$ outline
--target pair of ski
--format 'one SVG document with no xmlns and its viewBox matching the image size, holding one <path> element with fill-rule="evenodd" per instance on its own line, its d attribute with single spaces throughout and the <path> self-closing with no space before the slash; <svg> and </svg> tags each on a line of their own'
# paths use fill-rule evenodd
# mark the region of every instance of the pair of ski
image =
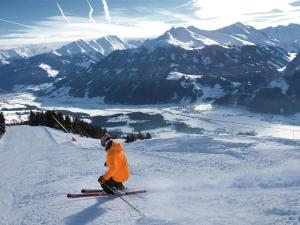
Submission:
<svg viewBox="0 0 300 225">
<path fill-rule="evenodd" d="M 83 189 L 82 188 L 81 193 L 77 194 L 69 193 L 67 194 L 67 198 L 79 198 L 96 197 L 102 197 L 109 196 L 113 196 L 115 195 L 108 194 L 102 190 L 100 189 Z M 139 194 L 147 192 L 146 190 L 138 190 L 136 191 L 125 191 L 119 192 L 118 196 L 122 196 L 131 195 Z"/>
</svg>

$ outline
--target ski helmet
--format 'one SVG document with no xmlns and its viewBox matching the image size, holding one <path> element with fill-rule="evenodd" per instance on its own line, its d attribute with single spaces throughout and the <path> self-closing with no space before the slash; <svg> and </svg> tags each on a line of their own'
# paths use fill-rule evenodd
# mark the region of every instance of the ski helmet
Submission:
<svg viewBox="0 0 300 225">
<path fill-rule="evenodd" d="M 105 147 L 106 149 L 106 147 L 112 140 L 111 136 L 107 133 L 103 136 L 102 135 L 101 142 L 102 147 Z"/>
</svg>

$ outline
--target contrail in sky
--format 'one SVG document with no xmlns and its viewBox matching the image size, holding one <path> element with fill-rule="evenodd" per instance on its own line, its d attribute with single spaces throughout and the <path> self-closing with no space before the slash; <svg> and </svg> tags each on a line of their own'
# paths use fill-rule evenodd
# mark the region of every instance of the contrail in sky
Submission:
<svg viewBox="0 0 300 225">
<path fill-rule="evenodd" d="M 102 0 L 103 5 L 105 13 L 106 18 L 108 23 L 109 23 L 110 25 L 111 21 L 110 15 L 108 7 L 106 0 Z"/>
<path fill-rule="evenodd" d="M 70 21 L 69 20 L 65 15 L 63 11 L 58 2 L 56 2 L 59 9 L 63 18 L 67 21 L 66 22 L 70 24 Z"/>
<path fill-rule="evenodd" d="M 93 23 L 97 23 L 96 22 L 93 17 L 92 15 L 93 15 L 94 10 L 89 1 L 90 0 L 87 0 L 87 2 L 90 8 L 89 17 L 90 19 Z"/>
<path fill-rule="evenodd" d="M 178 9 L 184 7 L 190 6 L 194 4 L 196 1 L 197 3 L 197 0 L 194 0 L 190 1 L 181 5 L 178 6 L 173 9 Z"/>
<path fill-rule="evenodd" d="M 0 21 L 8 23 L 17 25 L 28 28 L 34 29 L 40 31 L 41 31 L 41 30 L 33 26 L 28 25 L 12 21 L 3 19 L 0 19 Z"/>
</svg>

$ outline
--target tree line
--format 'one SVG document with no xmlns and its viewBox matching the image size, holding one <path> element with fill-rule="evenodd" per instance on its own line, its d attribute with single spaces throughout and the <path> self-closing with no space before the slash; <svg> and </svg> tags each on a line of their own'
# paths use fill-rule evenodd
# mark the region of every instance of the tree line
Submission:
<svg viewBox="0 0 300 225">
<path fill-rule="evenodd" d="M 44 126 L 65 131 L 57 122 L 58 121 L 68 132 L 82 136 L 98 139 L 102 137 L 104 134 L 108 132 L 105 128 L 98 127 L 91 124 L 82 120 L 77 117 L 72 118 L 68 115 L 64 116 L 62 113 L 48 110 L 46 111 L 38 111 L 36 112 L 30 111 L 29 118 L 28 122 L 30 126 Z M 56 119 L 57 121 L 54 120 Z"/>
<path fill-rule="evenodd" d="M 23 125 L 27 124 L 31 126 L 44 126 L 65 131 L 58 123 L 59 122 L 68 132 L 82 136 L 98 139 L 100 139 L 104 134 L 109 133 L 111 134 L 113 138 L 124 138 L 126 143 L 135 142 L 133 141 L 139 140 L 152 139 L 150 133 L 142 134 L 144 133 L 138 132 L 137 134 L 131 133 L 124 135 L 117 132 L 108 132 L 107 129 L 93 125 L 80 119 L 77 117 L 71 117 L 68 115 L 64 115 L 60 112 L 48 110 L 46 111 L 31 111 L 28 117 L 28 121 L 17 123 L 14 125 Z M 4 134 L 6 130 L 6 126 L 4 114 L 0 111 L 0 135 Z"/>
<path fill-rule="evenodd" d="M 104 128 L 96 126 L 90 123 L 85 122 L 77 117 L 72 117 L 72 118 L 68 115 L 64 115 L 59 112 L 47 110 L 48 111 L 39 111 L 35 112 L 30 110 L 29 118 L 27 123 L 31 126 L 44 126 L 65 131 L 58 123 L 59 122 L 68 132 L 82 136 L 98 139 L 100 139 L 104 134 L 108 133 L 114 138 L 121 138 L 125 139 L 125 142 L 128 143 L 133 142 L 137 140 L 151 139 L 151 135 L 149 133 L 143 134 L 140 132 L 136 134 L 131 133 L 124 136 L 118 132 L 108 131 Z"/>
</svg>

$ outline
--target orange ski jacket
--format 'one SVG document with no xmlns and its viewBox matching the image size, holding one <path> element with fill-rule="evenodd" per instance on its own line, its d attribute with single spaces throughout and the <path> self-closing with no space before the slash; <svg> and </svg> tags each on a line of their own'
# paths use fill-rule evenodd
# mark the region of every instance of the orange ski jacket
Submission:
<svg viewBox="0 0 300 225">
<path fill-rule="evenodd" d="M 104 174 L 103 179 L 108 181 L 111 177 L 114 181 L 119 182 L 124 182 L 128 180 L 129 176 L 129 171 L 127 159 L 121 143 L 114 141 L 113 142 L 111 148 L 107 150 L 107 152 L 106 163 L 108 167 L 108 171 Z"/>
</svg>

